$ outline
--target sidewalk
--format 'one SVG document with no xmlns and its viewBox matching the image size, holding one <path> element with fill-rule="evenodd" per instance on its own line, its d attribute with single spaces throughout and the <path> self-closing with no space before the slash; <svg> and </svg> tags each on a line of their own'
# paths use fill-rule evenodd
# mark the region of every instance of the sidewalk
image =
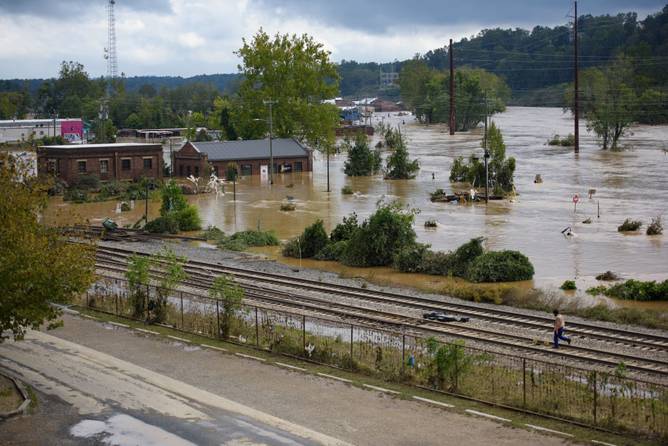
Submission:
<svg viewBox="0 0 668 446">
<path fill-rule="evenodd" d="M 65 327 L 39 336 L 38 341 L 30 337 L 23 343 L 0 345 L 0 356 L 11 359 L 17 371 L 22 365 L 38 369 L 39 376 L 25 377 L 26 382 L 49 394 L 56 394 L 85 412 L 95 414 L 101 404 L 108 404 L 140 416 L 173 403 L 151 393 L 137 394 L 142 385 L 134 384 L 126 389 L 112 389 L 107 376 L 94 376 L 95 367 L 91 366 L 89 375 L 87 361 L 94 365 L 98 360 L 85 347 L 129 363 L 142 369 L 119 364 L 119 370 L 128 369 L 127 376 L 148 377 L 147 390 L 154 385 L 173 392 L 176 385 L 185 388 L 194 387 L 192 401 L 184 401 L 165 416 L 171 419 L 191 420 L 209 417 L 214 424 L 219 420 L 203 407 L 215 405 L 217 400 L 210 395 L 221 397 L 265 413 L 295 426 L 320 435 L 359 445 L 478 445 L 482 444 L 507 445 L 552 445 L 567 444 L 565 440 L 510 426 L 482 418 L 469 416 L 430 406 L 419 402 L 394 398 L 372 390 L 365 390 L 343 383 L 219 352 L 94 321 L 63 315 Z M 81 346 L 81 352 L 68 361 L 81 361 L 81 364 L 53 364 L 62 352 L 64 358 L 80 348 L 59 339 Z M 41 357 L 51 348 L 56 354 L 40 362 L 34 353 L 41 349 Z M 82 393 L 76 396 L 66 387 L 68 383 Z M 304 443 L 323 442 L 316 434 Z M 169 432 L 172 423 L 163 421 L 162 428 Z M 296 433 L 288 428 L 289 435 L 294 441 Z M 121 380 L 113 382 L 114 386 L 124 385 Z M 61 384 L 49 386 L 48 379 Z M 277 440 L 267 444 L 283 444 Z"/>
</svg>

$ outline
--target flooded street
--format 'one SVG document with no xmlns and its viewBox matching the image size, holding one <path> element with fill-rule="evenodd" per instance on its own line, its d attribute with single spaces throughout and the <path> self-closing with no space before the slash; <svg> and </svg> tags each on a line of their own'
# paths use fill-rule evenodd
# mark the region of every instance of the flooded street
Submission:
<svg viewBox="0 0 668 446">
<path fill-rule="evenodd" d="M 243 178 L 238 182 L 235 203 L 230 185 L 225 196 L 216 197 L 212 194 L 189 197 L 200 209 L 205 225 L 215 225 L 227 232 L 258 228 L 274 230 L 281 240 L 293 237 L 320 217 L 329 229 L 354 210 L 363 219 L 372 213 L 379 199 L 399 200 L 420 211 L 414 226 L 420 242 L 431 244 L 434 250 L 451 250 L 473 237 L 484 236 L 487 249 L 514 249 L 526 254 L 536 267 L 536 284 L 555 284 L 571 278 L 590 277 L 610 269 L 628 278 L 664 279 L 668 274 L 668 250 L 665 236 L 645 236 L 645 228 L 653 216 L 667 217 L 668 126 L 639 126 L 632 129 L 633 134 L 622 141 L 631 148 L 621 152 L 602 151 L 582 124 L 580 155 L 574 155 L 571 148 L 548 146 L 545 142 L 555 133 L 565 136 L 572 131 L 572 119 L 560 109 L 512 107 L 493 119 L 501 129 L 507 146 L 507 155 L 517 159 L 515 181 L 518 194 L 515 200 L 465 205 L 454 203 L 431 203 L 428 194 L 438 188 L 453 190 L 448 178 L 453 159 L 475 151 L 480 155 L 481 130 L 450 136 L 444 125 L 424 126 L 413 122 L 412 117 L 384 116 L 383 121 L 401 125 L 401 130 L 407 136 L 410 155 L 420 160 L 421 170 L 415 180 L 384 181 L 382 176 L 347 178 L 343 173 L 345 153 L 330 157 L 331 193 L 326 193 L 326 164 L 323 156 L 316 153 L 313 173 L 277 175 L 273 187 L 257 177 Z M 105 216 L 115 218 L 122 224 L 133 223 L 144 213 L 144 204 L 139 202 L 132 212 L 115 215 L 116 202 L 92 203 L 80 205 L 63 204 L 61 198 L 54 198 L 46 215 L 47 222 L 67 222 L 77 213 L 97 225 Z M 626 217 L 642 220 L 644 225 L 636 235 L 623 235 L 616 230 Z M 280 203 L 292 196 L 298 208 L 291 212 L 279 211 Z M 424 221 L 434 218 L 438 223 L 437 229 L 424 229 Z M 343 196 L 340 188 L 349 184 L 357 193 Z M 576 235 L 568 239 L 560 232 L 570 225 Z M 152 202 L 149 213 L 157 216 L 159 202 Z M 533 184 L 535 174 L 542 174 L 543 184 Z M 580 198 L 575 214 L 572 199 L 577 193 Z M 592 199 L 587 198 L 589 189 L 597 189 Z M 593 219 L 591 224 L 581 223 L 587 218 Z M 600 204 L 600 219 L 596 214 Z"/>
</svg>

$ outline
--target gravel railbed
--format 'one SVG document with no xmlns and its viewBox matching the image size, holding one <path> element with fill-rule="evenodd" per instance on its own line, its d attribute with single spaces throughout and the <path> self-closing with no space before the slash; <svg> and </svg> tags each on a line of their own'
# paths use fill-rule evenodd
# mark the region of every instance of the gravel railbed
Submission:
<svg viewBox="0 0 668 446">
<path fill-rule="evenodd" d="M 165 245 L 170 247 L 176 254 L 191 259 L 225 266 L 246 268 L 254 271 L 271 273 L 293 278 L 299 278 L 362 288 L 369 290 L 392 292 L 405 296 L 417 296 L 430 299 L 436 302 L 461 304 L 466 301 L 448 296 L 421 292 L 416 289 L 379 286 L 361 279 L 341 278 L 335 273 L 311 269 L 302 269 L 297 271 L 292 267 L 256 254 L 230 251 L 198 246 L 197 242 L 165 241 L 151 240 L 139 242 L 98 242 L 102 246 L 114 247 L 148 253 L 158 252 Z M 651 359 L 668 360 L 668 351 L 643 350 L 622 344 L 617 344 L 585 337 L 576 336 L 573 341 L 580 346 L 604 350 L 613 353 L 630 354 Z M 392 304 L 374 303 L 338 296 L 337 302 L 354 305 L 358 307 L 397 313 L 412 317 L 421 318 L 421 312 Z M 604 322 L 595 321 L 569 316 L 567 322 L 579 322 L 603 328 L 614 328 L 630 330 L 639 334 L 653 334 L 666 335 L 664 331 Z M 545 360 L 545 356 L 527 354 L 526 350 L 502 347 L 482 341 L 466 340 L 467 346 L 483 349 L 492 352 L 529 356 Z M 512 326 L 512 333 L 533 339 L 536 343 L 551 342 L 551 325 L 542 330 Z M 469 322 L 453 324 L 467 327 L 508 332 L 509 327 L 505 324 L 473 319 Z M 547 316 L 542 312 L 512 307 L 481 303 L 475 303 L 476 308 L 495 310 L 502 309 L 512 311 L 518 315 L 535 316 Z M 331 298 L 331 294 L 303 290 L 299 293 L 325 301 Z M 592 368 L 591 363 L 563 358 L 561 362 L 584 368 Z M 262 283 L 262 287 L 279 291 L 291 291 L 289 287 Z M 442 335 L 444 340 L 455 340 L 456 336 Z M 308 310 L 304 312 L 289 310 L 298 314 L 309 314 Z M 271 306 L 286 311 L 283 306 Z"/>
</svg>

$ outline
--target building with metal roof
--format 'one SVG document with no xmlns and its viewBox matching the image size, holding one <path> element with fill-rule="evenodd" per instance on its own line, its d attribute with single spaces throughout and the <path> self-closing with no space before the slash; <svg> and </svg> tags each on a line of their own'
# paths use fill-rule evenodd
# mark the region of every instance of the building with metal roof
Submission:
<svg viewBox="0 0 668 446">
<path fill-rule="evenodd" d="M 198 142 L 188 141 L 174 156 L 175 174 L 179 176 L 207 176 L 210 167 L 217 176 L 224 177 L 227 171 L 228 164 L 235 163 L 240 174 L 245 176 L 268 173 L 270 158 L 269 139 L 256 139 L 252 140 L 218 141 Z M 299 172 L 312 170 L 312 150 L 293 138 L 277 138 L 272 140 L 271 152 L 273 159 L 275 173 Z"/>
</svg>

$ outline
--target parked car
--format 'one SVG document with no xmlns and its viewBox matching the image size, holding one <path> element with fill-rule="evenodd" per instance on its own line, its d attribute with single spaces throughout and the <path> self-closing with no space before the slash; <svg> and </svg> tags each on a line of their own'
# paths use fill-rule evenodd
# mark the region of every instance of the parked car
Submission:
<svg viewBox="0 0 668 446">
<path fill-rule="evenodd" d="M 423 314 L 423 319 L 432 320 L 442 322 L 468 322 L 470 319 L 467 317 L 458 317 L 446 314 L 447 313 L 435 311 L 430 311 L 432 312 L 427 312 Z"/>
</svg>

